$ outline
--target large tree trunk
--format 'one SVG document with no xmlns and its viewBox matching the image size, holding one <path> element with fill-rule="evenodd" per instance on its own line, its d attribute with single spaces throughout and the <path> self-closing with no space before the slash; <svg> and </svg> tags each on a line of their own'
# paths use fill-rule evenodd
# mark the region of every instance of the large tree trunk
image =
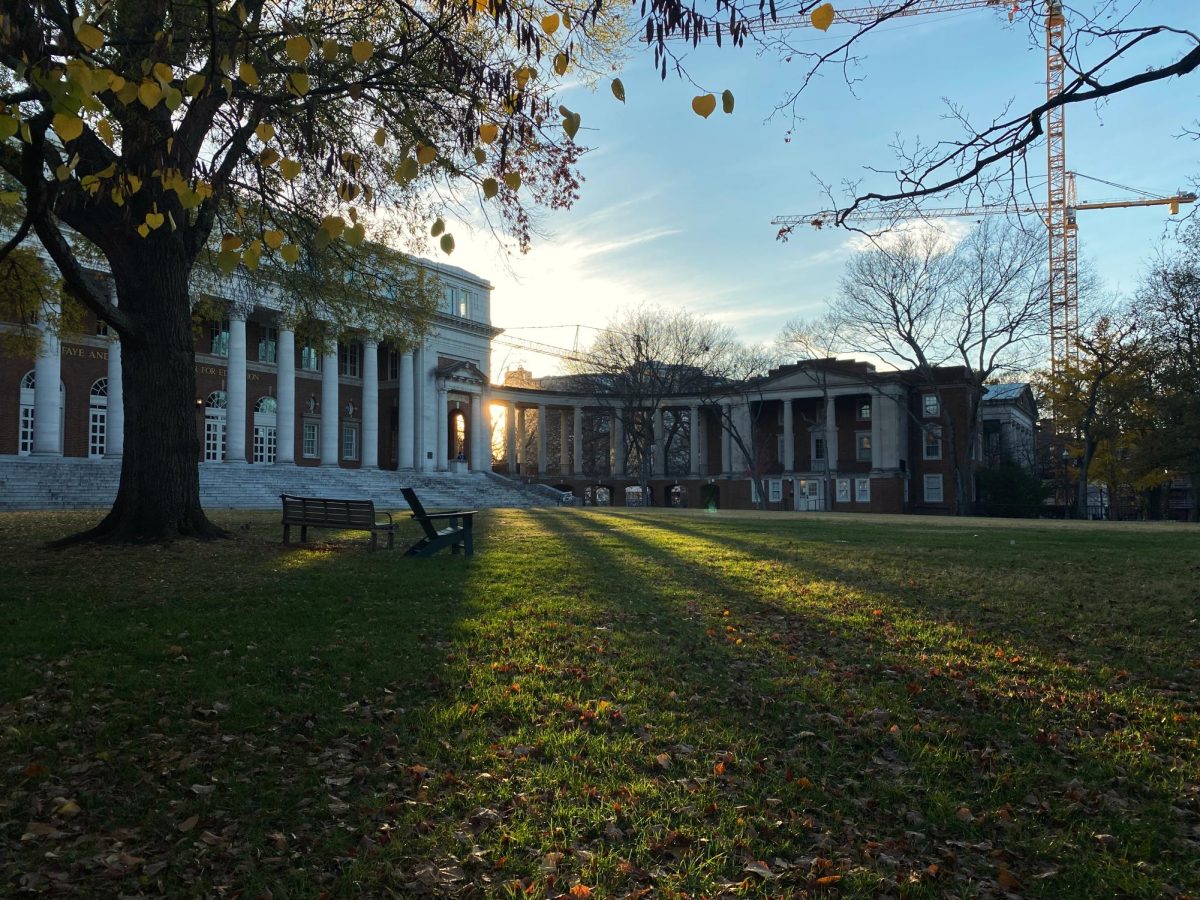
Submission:
<svg viewBox="0 0 1200 900">
<path fill-rule="evenodd" d="M 188 284 L 190 265 L 181 252 L 173 254 L 171 241 L 156 242 L 153 251 L 109 259 L 120 308 L 134 321 L 133 331 L 121 338 L 125 435 L 120 485 L 112 510 L 97 527 L 62 542 L 95 541 L 131 543 L 164 541 L 183 537 L 207 539 L 224 536 L 225 532 L 209 522 L 201 506 L 199 488 L 199 444 L 197 418 L 203 411 L 196 396 L 194 345 Z"/>
</svg>

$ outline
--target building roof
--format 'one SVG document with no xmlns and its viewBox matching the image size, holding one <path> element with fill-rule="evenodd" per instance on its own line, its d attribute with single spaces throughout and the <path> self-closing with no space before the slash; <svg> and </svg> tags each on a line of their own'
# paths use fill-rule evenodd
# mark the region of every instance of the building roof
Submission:
<svg viewBox="0 0 1200 900">
<path fill-rule="evenodd" d="M 984 402 L 1017 401 L 1031 386 L 1027 383 L 1007 383 L 1004 384 L 987 385 L 983 398 Z"/>
</svg>

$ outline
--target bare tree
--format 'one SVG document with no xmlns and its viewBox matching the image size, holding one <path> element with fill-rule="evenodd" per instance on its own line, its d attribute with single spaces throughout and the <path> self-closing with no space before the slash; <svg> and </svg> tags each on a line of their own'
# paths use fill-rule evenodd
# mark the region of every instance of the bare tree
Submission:
<svg viewBox="0 0 1200 900">
<path fill-rule="evenodd" d="M 1044 238 L 1009 224 L 985 220 L 955 247 L 934 230 L 902 232 L 892 243 L 878 243 L 852 258 L 830 311 L 841 332 L 842 349 L 876 356 L 886 364 L 908 367 L 923 388 L 939 397 L 940 424 L 939 429 L 951 462 L 956 490 L 956 512 L 964 514 L 969 510 L 971 460 L 981 432 L 980 409 L 986 384 L 1004 372 L 1026 367 L 1034 342 L 1047 333 L 1048 304 Z M 949 367 L 961 367 L 966 387 L 966 405 L 962 416 L 954 415 L 943 394 Z"/>
<path fill-rule="evenodd" d="M 785 324 L 777 341 L 779 356 L 802 363 L 808 363 L 805 371 L 820 391 L 822 416 L 828 408 L 830 367 L 819 363 L 834 358 L 841 343 L 841 323 L 830 315 L 815 320 L 793 319 Z M 822 464 L 825 487 L 824 507 L 829 510 L 833 510 L 834 492 L 832 482 L 833 474 L 830 466 L 832 454 L 827 447 Z M 824 424 L 824 419 L 805 419 L 805 424 L 811 428 Z"/>
<path fill-rule="evenodd" d="M 737 344 L 727 327 L 687 312 L 651 308 L 622 312 L 599 334 L 582 362 L 571 363 L 571 372 L 580 386 L 594 397 L 598 405 L 612 409 L 623 427 L 623 452 L 644 491 L 653 473 L 653 456 L 656 440 L 656 422 L 672 396 L 699 392 Z"/>
</svg>

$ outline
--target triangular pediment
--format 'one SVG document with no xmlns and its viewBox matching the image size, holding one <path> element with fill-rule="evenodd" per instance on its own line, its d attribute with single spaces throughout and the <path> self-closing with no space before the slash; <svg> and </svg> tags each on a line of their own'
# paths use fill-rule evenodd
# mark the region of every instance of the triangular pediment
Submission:
<svg viewBox="0 0 1200 900">
<path fill-rule="evenodd" d="M 440 366 L 436 371 L 436 376 L 449 382 L 453 382 L 483 386 L 488 384 L 489 380 L 474 363 L 467 361 L 454 361 Z"/>
</svg>

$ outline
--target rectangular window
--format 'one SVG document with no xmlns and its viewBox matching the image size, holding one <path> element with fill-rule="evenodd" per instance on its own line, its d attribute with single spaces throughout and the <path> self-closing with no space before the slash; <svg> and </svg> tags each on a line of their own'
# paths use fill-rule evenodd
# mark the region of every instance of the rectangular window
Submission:
<svg viewBox="0 0 1200 900">
<path fill-rule="evenodd" d="M 219 415 L 206 414 L 205 421 L 204 456 L 205 461 L 219 462 L 225 460 L 226 442 L 226 427 L 225 414 L 222 410 Z"/>
<path fill-rule="evenodd" d="M 924 428 L 923 458 L 927 460 L 938 460 L 942 458 L 942 452 L 941 429 L 937 426 L 928 426 Z"/>
<path fill-rule="evenodd" d="M 94 459 L 104 457 L 106 445 L 106 429 L 107 407 L 92 405 L 89 408 L 89 448 L 88 457 Z"/>
<path fill-rule="evenodd" d="M 837 502 L 849 503 L 851 498 L 850 485 L 850 479 L 840 478 L 837 481 Z"/>
<path fill-rule="evenodd" d="M 219 356 L 228 356 L 229 352 L 229 323 L 227 319 L 221 322 L 212 322 L 210 326 L 211 348 L 211 354 Z"/>
<path fill-rule="evenodd" d="M 858 420 L 867 421 L 871 419 L 871 412 L 872 404 L 870 399 L 858 401 L 856 408 Z"/>
<path fill-rule="evenodd" d="M 940 415 L 940 402 L 937 394 L 922 394 L 922 412 L 924 417 L 936 417 Z"/>
<path fill-rule="evenodd" d="M 318 458 L 319 452 L 319 423 L 313 422 L 304 422 L 302 433 L 302 457 L 313 459 Z"/>
<path fill-rule="evenodd" d="M 387 376 L 388 380 L 397 381 L 399 377 L 400 354 L 395 350 L 389 348 L 388 352 L 387 371 Z"/>
<path fill-rule="evenodd" d="M 316 348 L 306 345 L 301 347 L 300 358 L 300 368 L 305 371 L 316 372 L 320 370 L 320 358 Z"/>
<path fill-rule="evenodd" d="M 870 478 L 855 478 L 855 496 L 856 502 L 864 503 L 870 501 Z"/>
<path fill-rule="evenodd" d="M 277 430 L 275 426 L 255 425 L 253 435 L 253 463 L 260 463 L 269 464 L 276 462 L 277 436 Z"/>
<path fill-rule="evenodd" d="M 277 328 L 263 325 L 258 347 L 258 361 L 262 363 L 272 364 L 276 363 L 277 347 Z"/>
<path fill-rule="evenodd" d="M 444 289 L 442 304 L 442 310 L 449 313 L 453 314 L 457 312 L 459 300 L 460 292 L 457 287 L 447 286 Z"/>
<path fill-rule="evenodd" d="M 108 336 L 110 332 L 108 323 L 101 319 L 97 319 L 96 334 L 98 336 Z"/>
<path fill-rule="evenodd" d="M 343 423 L 342 444 L 342 458 L 345 460 L 357 460 L 359 457 L 359 427 L 358 423 Z"/>
<path fill-rule="evenodd" d="M 943 476 L 940 474 L 926 474 L 924 477 L 924 500 L 928 503 L 940 503 L 944 501 L 943 482 Z"/>
<path fill-rule="evenodd" d="M 856 432 L 856 460 L 866 462 L 871 462 L 872 457 L 871 438 L 870 432 Z"/>
<path fill-rule="evenodd" d="M 813 462 L 822 462 L 826 459 L 825 448 L 826 446 L 824 437 L 814 436 L 812 440 L 812 458 Z"/>
<path fill-rule="evenodd" d="M 347 344 L 338 343 L 339 375 L 353 377 L 361 377 L 362 345 L 355 340 Z"/>
<path fill-rule="evenodd" d="M 770 479 L 768 483 L 769 501 L 773 503 L 781 502 L 783 494 L 783 483 L 781 479 Z"/>
<path fill-rule="evenodd" d="M 32 450 L 33 436 L 34 406 L 25 404 L 20 407 L 19 433 L 18 456 L 29 456 Z"/>
</svg>

